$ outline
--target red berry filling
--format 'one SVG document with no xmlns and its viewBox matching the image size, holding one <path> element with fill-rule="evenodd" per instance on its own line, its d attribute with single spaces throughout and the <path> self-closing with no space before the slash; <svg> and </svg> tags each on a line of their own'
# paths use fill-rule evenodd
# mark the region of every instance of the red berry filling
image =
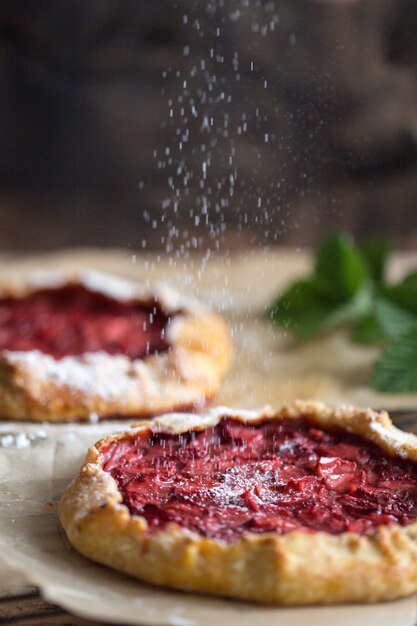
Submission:
<svg viewBox="0 0 417 626">
<path fill-rule="evenodd" d="M 168 349 L 165 334 L 168 318 L 157 306 L 118 301 L 80 286 L 68 286 L 55 289 L 41 290 L 21 299 L 13 298 L 0 300 L 0 350 L 23 351 L 38 350 L 57 358 L 89 352 L 105 351 L 110 354 L 123 354 L 133 359 L 142 357 Z"/>
<path fill-rule="evenodd" d="M 323 531 L 333 534 L 349 531 L 363 534 L 382 524 L 409 524 L 417 519 L 417 467 L 412 463 L 385 455 L 376 445 L 341 430 L 326 431 L 305 420 L 265 421 L 257 425 L 246 425 L 230 419 L 223 419 L 215 428 L 179 435 L 143 433 L 110 444 L 102 450 L 104 470 L 113 476 L 130 512 L 147 518 L 150 533 L 172 522 L 208 537 L 234 542 L 245 530 L 255 533 L 274 532 L 284 534 L 292 530 Z"/>
</svg>

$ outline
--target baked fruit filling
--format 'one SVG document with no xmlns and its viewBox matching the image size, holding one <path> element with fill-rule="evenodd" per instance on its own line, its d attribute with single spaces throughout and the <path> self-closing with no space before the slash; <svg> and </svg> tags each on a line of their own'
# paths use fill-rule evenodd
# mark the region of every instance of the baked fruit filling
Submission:
<svg viewBox="0 0 417 626">
<path fill-rule="evenodd" d="M 374 444 L 341 430 L 326 431 L 306 420 L 266 420 L 256 425 L 243 423 L 232 419 L 223 419 L 214 428 L 177 435 L 145 431 L 109 444 L 101 450 L 103 469 L 112 475 L 130 512 L 146 518 L 151 533 L 163 528 L 170 521 L 203 536 L 233 542 L 244 532 L 260 533 L 273 532 L 284 534 L 292 530 L 321 531 L 336 534 L 348 531 L 365 534 L 380 525 L 395 523 L 406 526 L 417 519 L 417 468 L 412 462 L 390 457 Z"/>
<path fill-rule="evenodd" d="M 135 359 L 166 350 L 168 346 L 166 339 L 166 329 L 169 319 L 157 305 L 148 305 L 115 300 L 102 294 L 91 291 L 82 286 L 75 285 L 60 288 L 39 290 L 23 298 L 9 298 L 0 300 L 0 350 L 21 351 L 38 350 L 57 359 L 67 356 L 74 356 L 89 352 L 105 351 L 110 354 L 122 354 Z"/>
</svg>

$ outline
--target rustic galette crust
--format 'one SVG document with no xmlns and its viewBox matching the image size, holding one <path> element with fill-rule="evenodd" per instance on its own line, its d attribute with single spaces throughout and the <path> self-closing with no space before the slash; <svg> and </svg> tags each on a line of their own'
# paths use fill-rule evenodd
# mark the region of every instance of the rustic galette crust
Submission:
<svg viewBox="0 0 417 626">
<path fill-rule="evenodd" d="M 58 360 L 37 350 L 22 352 L 4 350 L 0 352 L 0 416 L 6 419 L 44 421 L 68 421 L 110 416 L 150 416 L 174 410 L 200 408 L 217 392 L 221 380 L 228 368 L 231 356 L 231 342 L 225 322 L 220 316 L 204 307 L 201 303 L 184 297 L 165 285 L 160 284 L 147 288 L 132 282 L 90 271 L 71 274 L 56 272 L 41 273 L 25 282 L 3 284 L 0 288 L 0 297 L 23 297 L 38 289 L 77 285 L 81 285 L 91 290 L 117 299 L 148 303 L 157 302 L 167 314 L 175 313 L 174 319 L 167 329 L 168 351 L 141 359 L 133 360 L 123 355 L 110 355 L 104 352 L 87 352 L 80 356 L 68 356 Z"/>
<path fill-rule="evenodd" d="M 59 504 L 59 518 L 70 542 L 80 553 L 96 561 L 155 585 L 236 598 L 268 604 L 294 605 L 369 602 L 393 599 L 417 592 L 417 522 L 407 526 L 396 525 L 378 526 L 370 536 L 346 532 L 335 536 L 324 532 L 306 532 L 295 530 L 284 535 L 247 533 L 233 543 L 206 538 L 172 523 L 156 533 L 146 534 L 147 524 L 143 517 L 130 514 L 112 477 L 102 469 L 100 450 L 110 443 L 124 437 L 125 433 L 104 438 L 89 450 L 79 474 L 66 490 Z M 134 429 L 180 433 L 214 426 L 224 415 L 243 422 L 257 422 L 265 418 L 277 420 L 306 417 L 322 426 L 339 426 L 380 446 L 386 453 L 417 462 L 417 437 L 394 427 L 387 413 L 345 406 L 334 409 L 318 402 L 297 402 L 282 408 L 276 413 L 218 408 L 201 417 L 184 414 L 174 414 L 158 418 L 151 423 L 139 422 Z"/>
</svg>

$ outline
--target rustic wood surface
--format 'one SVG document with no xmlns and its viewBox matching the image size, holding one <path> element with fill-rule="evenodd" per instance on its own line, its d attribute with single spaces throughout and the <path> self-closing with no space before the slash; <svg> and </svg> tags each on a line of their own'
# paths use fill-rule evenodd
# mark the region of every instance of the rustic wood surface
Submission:
<svg viewBox="0 0 417 626">
<path fill-rule="evenodd" d="M 40 596 L 36 588 L 28 588 L 16 595 L 2 595 L 0 591 L 0 625 L 7 624 L 17 624 L 20 626 L 102 626 L 103 622 L 92 621 L 84 619 L 71 615 L 59 607 L 45 602 Z"/>
</svg>

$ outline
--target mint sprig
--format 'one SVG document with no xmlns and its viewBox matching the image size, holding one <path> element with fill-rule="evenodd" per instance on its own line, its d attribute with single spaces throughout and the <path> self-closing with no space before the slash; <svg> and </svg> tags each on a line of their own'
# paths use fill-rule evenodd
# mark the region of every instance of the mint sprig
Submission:
<svg viewBox="0 0 417 626">
<path fill-rule="evenodd" d="M 360 247 L 360 251 L 362 254 L 367 265 L 368 271 L 373 281 L 378 285 L 384 284 L 387 264 L 392 248 L 391 244 L 388 240 L 377 237 L 368 240 Z"/>
<path fill-rule="evenodd" d="M 398 337 L 387 344 L 375 365 L 371 378 L 371 384 L 373 388 L 379 391 L 387 391 L 403 393 L 417 390 L 417 326 L 406 333 Z"/>
<path fill-rule="evenodd" d="M 317 286 L 322 292 L 324 296 L 339 303 L 346 302 L 361 290 L 369 280 L 369 272 L 367 264 L 363 256 L 347 235 L 339 234 L 325 240 L 319 247 L 317 251 L 315 264 L 314 277 Z"/>
<path fill-rule="evenodd" d="M 300 339 L 306 339 L 320 332 L 345 324 L 358 322 L 367 317 L 372 311 L 372 287 L 365 259 L 346 235 L 340 234 L 326 240 L 319 247 L 316 256 L 313 274 L 305 279 L 293 283 L 270 307 L 270 320 L 290 330 Z"/>
<path fill-rule="evenodd" d="M 306 340 L 315 335 L 343 326 L 351 327 L 351 341 L 366 344 L 380 344 L 383 350 L 375 365 L 371 378 L 371 386 L 379 391 L 408 392 L 417 390 L 417 271 L 413 272 L 396 284 L 387 283 L 386 269 L 391 249 L 390 243 L 383 239 L 371 239 L 359 248 L 347 234 L 339 233 L 325 240 L 316 251 L 313 274 L 291 284 L 272 304 L 268 312 L 271 321 L 289 330 L 300 340 Z"/>
</svg>

